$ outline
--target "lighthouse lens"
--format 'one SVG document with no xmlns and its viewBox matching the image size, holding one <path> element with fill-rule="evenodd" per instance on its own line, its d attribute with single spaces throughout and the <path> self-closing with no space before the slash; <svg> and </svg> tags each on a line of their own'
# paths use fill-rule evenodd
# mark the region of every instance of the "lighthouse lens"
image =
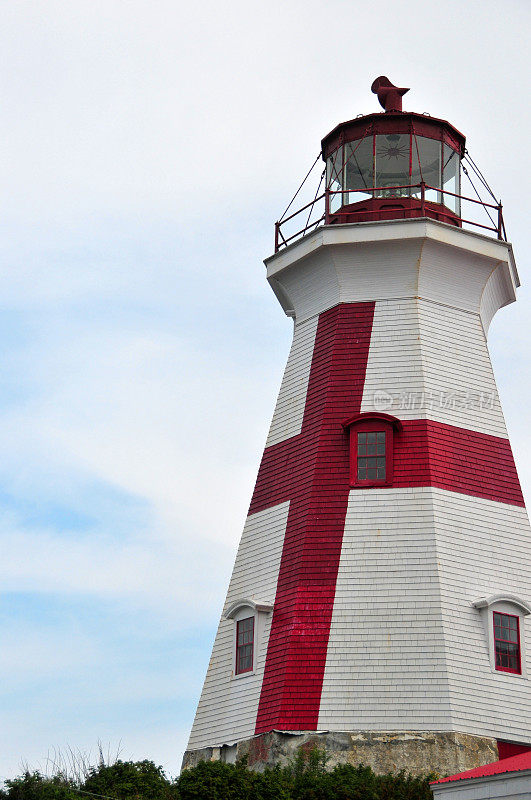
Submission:
<svg viewBox="0 0 531 800">
<path fill-rule="evenodd" d="M 410 142 L 408 134 L 394 134 L 390 135 L 376 135 L 375 140 L 375 163 L 376 167 L 375 178 L 375 186 L 381 187 L 375 196 L 382 197 L 396 197 L 409 196 L 410 192 L 409 186 L 410 182 L 409 176 Z"/>
</svg>

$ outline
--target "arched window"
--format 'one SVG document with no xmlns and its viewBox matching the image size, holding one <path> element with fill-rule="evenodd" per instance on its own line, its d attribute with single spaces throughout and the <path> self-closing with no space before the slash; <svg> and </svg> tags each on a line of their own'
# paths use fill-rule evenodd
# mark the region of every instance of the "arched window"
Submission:
<svg viewBox="0 0 531 800">
<path fill-rule="evenodd" d="M 482 614 L 486 630 L 489 648 L 489 657 L 493 671 L 509 673 L 515 675 L 525 676 L 525 657 L 523 628 L 525 617 L 531 613 L 531 605 L 524 600 L 514 595 L 499 593 L 478 599 L 473 604 Z"/>
<path fill-rule="evenodd" d="M 391 486 L 393 478 L 393 438 L 395 433 L 402 430 L 402 423 L 396 418 L 384 413 L 368 412 L 350 417 L 342 423 L 344 429 L 349 432 L 350 442 L 350 485 L 354 488 L 365 488 Z"/>
<path fill-rule="evenodd" d="M 234 621 L 234 640 L 233 651 L 234 655 L 233 668 L 234 677 L 243 676 L 254 673 L 257 659 L 260 636 L 261 624 L 263 625 L 264 614 L 271 612 L 274 607 L 270 604 L 246 598 L 240 598 L 229 605 L 225 613 L 225 619 Z"/>
</svg>

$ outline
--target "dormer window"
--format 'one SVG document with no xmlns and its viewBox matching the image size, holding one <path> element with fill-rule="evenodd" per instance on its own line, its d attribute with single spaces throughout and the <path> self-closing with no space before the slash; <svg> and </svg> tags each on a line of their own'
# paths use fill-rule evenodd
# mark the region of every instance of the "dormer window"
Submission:
<svg viewBox="0 0 531 800">
<path fill-rule="evenodd" d="M 488 645 L 489 658 L 492 671 L 500 673 L 509 673 L 515 676 L 526 677 L 525 624 L 525 617 L 531 613 L 531 604 L 526 600 L 511 594 L 499 593 L 480 598 L 474 602 L 473 606 L 479 610 L 483 619 Z"/>
<path fill-rule="evenodd" d="M 241 597 L 229 604 L 224 615 L 225 620 L 229 621 L 233 624 L 232 677 L 236 679 L 247 678 L 255 673 L 257 661 L 260 657 L 260 643 L 263 639 L 264 626 L 267 615 L 273 611 L 273 604 L 246 597 Z"/>
<path fill-rule="evenodd" d="M 351 417 L 343 422 L 343 428 L 349 432 L 350 438 L 350 485 L 354 488 L 365 488 L 391 486 L 393 476 L 393 440 L 394 434 L 402 429 L 401 421 L 387 414 L 374 412 L 369 412 Z"/>
</svg>

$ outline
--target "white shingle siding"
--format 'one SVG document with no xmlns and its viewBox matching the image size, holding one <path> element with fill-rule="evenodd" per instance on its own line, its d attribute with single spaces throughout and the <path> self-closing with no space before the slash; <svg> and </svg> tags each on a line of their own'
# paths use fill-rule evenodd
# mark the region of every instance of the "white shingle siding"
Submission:
<svg viewBox="0 0 531 800">
<path fill-rule="evenodd" d="M 507 283 L 508 279 L 501 263 L 494 268 L 486 283 L 481 297 L 480 308 L 481 316 L 486 336 L 487 335 L 492 319 L 497 311 L 508 303 L 507 297 L 508 293 L 507 288 Z"/>
<path fill-rule="evenodd" d="M 252 736 L 254 732 L 272 615 L 259 613 L 255 638 L 256 656 L 254 672 L 234 677 L 235 643 L 234 638 L 235 622 L 222 617 L 214 643 L 212 655 L 187 749 L 197 749 L 231 743 Z M 228 591 L 223 613 L 235 601 L 243 597 L 273 605 L 289 506 L 287 502 L 247 517 Z"/>
<path fill-rule="evenodd" d="M 470 605 L 478 597 L 505 591 L 531 601 L 531 538 L 526 510 L 522 508 L 432 489 L 435 519 L 445 645 L 450 685 L 454 729 L 467 733 L 484 734 L 503 739 L 531 742 L 531 681 L 522 677 L 492 670 L 490 665 L 487 639 L 481 613 Z M 527 675 L 531 674 L 531 617 L 521 618 L 521 635 L 525 640 Z"/>
<path fill-rule="evenodd" d="M 293 341 L 288 359 L 267 440 L 266 447 L 276 444 L 300 433 L 303 419 L 307 391 L 318 320 L 317 316 L 295 325 Z"/>
<path fill-rule="evenodd" d="M 495 310 L 515 299 L 515 270 L 510 246 L 503 242 L 432 221 L 405 220 L 388 223 L 329 226 L 316 232 L 288 250 L 280 252 L 266 262 L 269 279 L 275 288 L 281 285 L 284 296 L 290 301 L 280 299 L 284 308 L 300 322 L 342 302 L 358 302 L 415 298 L 429 299 L 444 305 L 484 315 L 485 331 Z"/>
<path fill-rule="evenodd" d="M 531 681 L 518 676 L 492 671 L 482 615 L 471 604 L 479 597 L 501 591 L 531 599 L 531 538 L 525 509 L 428 487 L 421 488 L 353 490 L 350 494 L 335 597 L 318 728 L 334 730 L 448 730 L 525 742 L 531 741 Z M 531 670 L 531 616 L 522 623 L 522 633 L 526 638 L 527 670 Z"/>
<path fill-rule="evenodd" d="M 331 730 L 451 730 L 450 693 L 446 670 L 433 514 L 430 490 L 390 489 L 355 490 L 350 493 L 327 656 L 318 727 Z"/>
<path fill-rule="evenodd" d="M 410 299 L 382 301 L 376 303 L 361 411 L 374 411 L 382 394 L 389 397 L 389 406 L 379 408 L 403 419 L 426 418 L 443 423 L 505 438 L 507 434 L 484 333 L 479 315 L 449 307 L 427 300 Z"/>
</svg>

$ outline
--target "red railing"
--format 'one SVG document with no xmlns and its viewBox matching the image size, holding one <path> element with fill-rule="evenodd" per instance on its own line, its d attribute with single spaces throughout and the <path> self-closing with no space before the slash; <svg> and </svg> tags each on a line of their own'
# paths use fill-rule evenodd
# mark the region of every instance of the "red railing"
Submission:
<svg viewBox="0 0 531 800">
<path fill-rule="evenodd" d="M 412 198 L 419 201 L 420 217 L 435 215 L 446 218 L 453 224 L 466 224 L 496 233 L 498 239 L 508 241 L 503 219 L 502 204 L 489 204 L 477 199 L 458 194 L 422 183 L 398 186 L 367 187 L 362 190 L 343 189 L 335 190 L 327 189 L 321 194 L 292 214 L 275 223 L 275 252 L 312 231 L 322 223 L 330 225 L 332 216 L 335 222 L 348 215 L 349 222 L 357 215 L 366 217 L 369 212 L 366 208 L 357 209 L 349 202 L 347 207 L 340 207 L 332 212 L 330 205 L 334 195 L 350 195 L 356 193 L 365 195 L 364 199 L 393 199 L 393 195 L 381 196 L 377 193 L 404 190 L 410 190 L 409 195 L 394 195 L 396 199 Z M 446 212 L 443 205 L 437 200 L 435 212 L 430 206 L 434 201 L 426 198 L 426 191 L 435 191 L 438 197 L 448 196 L 483 207 L 492 225 L 487 225 L 472 219 L 467 219 L 450 210 Z M 286 236 L 282 229 L 301 214 L 309 210 L 308 216 L 303 227 Z M 324 210 L 318 218 L 310 221 L 315 209 L 324 198 Z M 495 220 L 490 216 L 488 208 L 496 212 Z M 396 209 L 394 213 L 402 213 L 401 209 Z M 411 192 L 417 190 L 418 197 Z M 411 210 L 404 208 L 405 213 Z M 386 219 L 383 215 L 379 219 Z"/>
</svg>

